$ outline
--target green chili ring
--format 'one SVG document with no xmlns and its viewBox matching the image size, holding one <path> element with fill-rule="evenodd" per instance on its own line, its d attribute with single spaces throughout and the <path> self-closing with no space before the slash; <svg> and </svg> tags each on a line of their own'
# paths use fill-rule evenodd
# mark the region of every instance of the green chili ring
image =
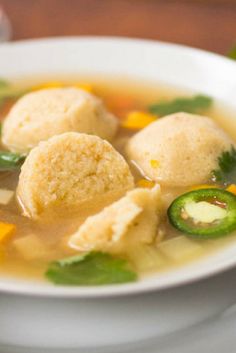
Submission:
<svg viewBox="0 0 236 353">
<path fill-rule="evenodd" d="M 170 222 L 175 228 L 184 233 L 188 236 L 196 238 L 208 239 L 220 237 L 228 234 L 236 230 L 236 197 L 234 194 L 222 189 L 210 188 L 208 189 L 202 189 L 191 191 L 182 195 L 173 201 L 168 209 L 167 214 Z M 210 223 L 200 224 L 195 222 L 190 218 L 186 219 L 183 216 L 186 205 L 190 203 L 197 203 L 202 201 L 205 201 L 212 204 L 223 205 L 226 212 L 226 216 L 221 220 Z"/>
</svg>

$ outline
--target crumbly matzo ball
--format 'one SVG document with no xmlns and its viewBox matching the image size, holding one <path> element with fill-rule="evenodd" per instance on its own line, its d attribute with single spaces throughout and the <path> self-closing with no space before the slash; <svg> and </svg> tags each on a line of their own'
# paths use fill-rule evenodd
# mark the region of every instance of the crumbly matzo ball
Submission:
<svg viewBox="0 0 236 353">
<path fill-rule="evenodd" d="M 99 136 L 104 139 L 111 140 L 117 131 L 118 121 L 111 113 L 107 111 L 102 101 L 93 95 L 78 88 L 60 88 L 56 89 L 45 89 L 27 94 L 18 100 L 12 108 L 6 118 L 3 124 L 2 135 L 2 142 L 8 149 L 15 152 L 26 153 L 34 147 L 41 141 L 46 140 L 55 135 L 71 131 L 80 132 Z"/>
<path fill-rule="evenodd" d="M 128 165 L 122 156 L 106 141 L 96 136 L 78 133 L 70 132 L 64 134 L 58 135 L 51 138 L 47 141 L 42 142 L 30 152 L 21 170 L 17 192 L 18 199 L 23 207 L 25 215 L 36 218 L 48 208 L 55 206 L 62 206 L 69 209 L 100 195 L 104 195 L 115 192 L 121 195 L 134 186 L 133 178 Z"/>
<path fill-rule="evenodd" d="M 147 177 L 163 185 L 174 187 L 189 186 L 195 184 L 205 183 L 209 180 L 212 170 L 218 167 L 218 158 L 224 150 L 229 150 L 234 143 L 218 125 L 212 120 L 206 117 L 184 113 L 177 113 L 160 119 L 146 127 L 131 138 L 128 142 L 126 148 L 127 156 L 134 161 Z"/>
<path fill-rule="evenodd" d="M 139 188 L 129 191 L 124 197 L 105 208 L 98 214 L 88 217 L 75 233 L 71 237 L 69 241 L 70 246 L 80 251 L 85 251 L 98 250 L 116 252 L 125 251 L 128 247 L 138 243 L 151 243 L 157 234 L 157 228 L 160 221 L 161 195 L 159 184 L 152 189 Z"/>
</svg>

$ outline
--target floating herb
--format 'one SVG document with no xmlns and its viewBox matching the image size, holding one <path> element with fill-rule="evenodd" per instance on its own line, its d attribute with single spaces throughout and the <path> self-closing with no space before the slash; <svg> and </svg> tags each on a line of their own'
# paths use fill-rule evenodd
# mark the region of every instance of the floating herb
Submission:
<svg viewBox="0 0 236 353">
<path fill-rule="evenodd" d="M 218 159 L 218 169 L 212 171 L 212 181 L 226 185 L 227 185 L 236 183 L 236 149 L 232 146 L 231 150 L 223 152 L 221 156 Z"/>
<path fill-rule="evenodd" d="M 196 96 L 188 98 L 178 98 L 171 101 L 157 103 L 150 106 L 149 107 L 149 111 L 153 114 L 155 114 L 159 116 L 163 116 L 179 112 L 196 113 L 200 113 L 209 108 L 211 105 L 213 101 L 210 97 L 203 95 L 196 95 Z"/>
<path fill-rule="evenodd" d="M 135 281 L 137 279 L 137 275 L 130 269 L 127 261 L 123 259 L 115 257 L 107 253 L 95 252 L 91 252 L 86 254 L 71 257 L 51 263 L 46 273 L 46 277 L 52 282 L 56 284 L 67 285 L 100 285 L 131 282 Z"/>
<path fill-rule="evenodd" d="M 26 157 L 27 156 L 19 154 L 6 151 L 0 151 L 0 171 L 9 171 L 17 169 L 19 169 L 24 162 L 24 161 Z"/>
</svg>

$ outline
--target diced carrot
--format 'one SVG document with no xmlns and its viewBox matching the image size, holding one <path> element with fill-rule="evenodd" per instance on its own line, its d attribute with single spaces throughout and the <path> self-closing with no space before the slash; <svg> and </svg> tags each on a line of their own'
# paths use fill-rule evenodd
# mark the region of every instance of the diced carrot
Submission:
<svg viewBox="0 0 236 353">
<path fill-rule="evenodd" d="M 155 159 L 151 160 L 150 159 L 150 164 L 152 168 L 157 169 L 158 168 L 160 164 L 158 160 L 153 160 Z"/>
<path fill-rule="evenodd" d="M 232 184 L 230 185 L 225 189 L 228 191 L 235 195 L 236 195 L 236 184 Z"/>
<path fill-rule="evenodd" d="M 4 222 L 0 222 L 0 243 L 4 242 L 2 241 L 7 241 L 13 234 L 16 229 L 16 226 L 13 224 L 6 223 Z"/>
<path fill-rule="evenodd" d="M 123 95 L 117 95 L 109 97 L 107 104 L 111 109 L 126 110 L 131 110 L 134 105 L 135 105 L 135 101 L 133 97 L 131 96 Z"/>
<path fill-rule="evenodd" d="M 137 182 L 137 186 L 139 187 L 146 188 L 153 188 L 155 186 L 155 182 L 145 179 L 141 179 Z"/>
<path fill-rule="evenodd" d="M 156 116 L 145 112 L 139 111 L 133 111 L 129 113 L 128 113 L 127 117 L 123 120 L 121 124 L 124 128 L 133 129 L 141 129 L 145 127 L 151 123 L 157 120 L 157 118 Z"/>
<path fill-rule="evenodd" d="M 208 184 L 200 184 L 198 185 L 197 185 L 190 187 L 189 191 L 190 189 L 190 191 L 193 190 L 203 189 L 214 188 L 219 188 L 219 187 L 218 185 Z"/>
</svg>

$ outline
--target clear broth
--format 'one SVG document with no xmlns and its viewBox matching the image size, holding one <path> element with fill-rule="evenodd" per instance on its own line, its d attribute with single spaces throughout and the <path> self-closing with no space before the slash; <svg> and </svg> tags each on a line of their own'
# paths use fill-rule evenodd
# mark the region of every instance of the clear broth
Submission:
<svg viewBox="0 0 236 353">
<path fill-rule="evenodd" d="M 114 200 L 106 199 L 84 205 L 77 213 L 62 215 L 58 214 L 47 215 L 38 221 L 34 221 L 21 215 L 21 210 L 15 198 L 6 206 L 0 205 L 0 221 L 16 224 L 17 229 L 13 237 L 6 244 L 0 245 L 0 275 L 42 280 L 46 269 L 51 261 L 75 254 L 75 251 L 67 246 L 67 239 L 83 222 L 88 216 L 96 213 Z M 121 79 L 72 80 L 68 79 L 60 80 L 65 84 L 71 85 L 80 83 L 92 85 L 94 94 L 102 98 L 107 106 L 119 119 L 123 119 L 130 110 L 143 110 L 151 103 L 165 99 L 166 100 L 181 96 L 192 95 L 192 92 L 154 84 Z M 195 241 L 201 244 L 201 251 L 186 258 L 174 260 L 161 255 L 162 262 L 148 269 L 138 270 L 141 276 L 151 272 L 165 271 L 177 266 L 182 266 L 191 261 L 197 260 L 236 240 L 236 233 L 225 238 L 216 240 Z M 21 256 L 14 246 L 14 240 L 30 234 L 36 234 L 43 242 L 47 250 L 42 258 L 27 260 Z M 215 121 L 236 141 L 236 120 L 231 110 L 216 102 L 212 108 L 204 113 Z M 0 178 L 0 187 L 12 190 L 16 189 L 19 173 L 1 173 Z M 126 130 L 121 128 L 112 144 L 122 154 L 125 141 L 138 130 Z M 164 196 L 169 204 L 174 198 L 187 190 L 186 188 L 170 189 L 163 190 Z M 34 79 L 20 80 L 15 83 L 21 87 L 33 86 L 47 82 L 48 78 L 38 80 Z M 165 239 L 180 235 L 164 220 L 162 226 L 166 235 Z M 0 113 L 1 120 L 5 117 L 13 102 L 3 107 Z M 143 177 L 135 167 L 130 165 L 136 181 Z M 158 252 L 158 245 L 152 245 Z M 129 257 L 129 249 L 124 256 Z"/>
</svg>

